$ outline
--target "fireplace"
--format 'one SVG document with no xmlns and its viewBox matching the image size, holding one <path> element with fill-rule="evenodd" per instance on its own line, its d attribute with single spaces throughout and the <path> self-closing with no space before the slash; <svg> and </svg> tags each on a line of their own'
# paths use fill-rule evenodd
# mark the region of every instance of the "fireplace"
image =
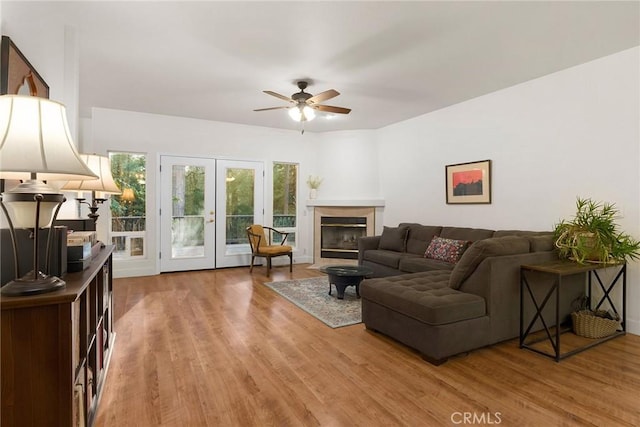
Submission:
<svg viewBox="0 0 640 427">
<path fill-rule="evenodd" d="M 358 238 L 367 235 L 367 217 L 362 217 L 321 216 L 321 224 L 320 249 L 322 258 L 358 259 L 357 242 Z"/>
<path fill-rule="evenodd" d="M 359 237 L 373 236 L 375 232 L 375 207 L 369 207 L 316 206 L 314 210 L 314 263 L 318 265 L 337 264 L 349 264 L 357 262 L 358 255 L 357 246 Z"/>
</svg>

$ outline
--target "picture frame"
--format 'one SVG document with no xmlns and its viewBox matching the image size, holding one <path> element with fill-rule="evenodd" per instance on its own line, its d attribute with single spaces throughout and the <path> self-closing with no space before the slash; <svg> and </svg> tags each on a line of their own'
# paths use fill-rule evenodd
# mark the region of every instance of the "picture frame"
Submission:
<svg viewBox="0 0 640 427">
<path fill-rule="evenodd" d="M 445 166 L 446 200 L 447 204 L 491 204 L 491 159 L 471 162 L 447 165 Z"/>
<path fill-rule="evenodd" d="M 49 99 L 49 86 L 8 36 L 2 36 L 0 43 L 0 95 L 10 94 L 15 95 L 21 95 L 36 96 Z"/>
</svg>

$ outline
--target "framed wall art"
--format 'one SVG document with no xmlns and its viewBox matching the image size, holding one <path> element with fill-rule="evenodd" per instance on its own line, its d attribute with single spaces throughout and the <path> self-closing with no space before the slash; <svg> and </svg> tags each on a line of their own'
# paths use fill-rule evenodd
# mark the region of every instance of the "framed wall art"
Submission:
<svg viewBox="0 0 640 427">
<path fill-rule="evenodd" d="M 8 36 L 2 36 L 0 44 L 0 95 L 8 94 L 12 94 L 36 96 L 44 98 L 49 98 L 49 86 L 11 40 Z"/>
<path fill-rule="evenodd" d="M 491 160 L 483 160 L 472 162 L 448 165 L 445 166 L 446 182 L 446 204 L 487 204 L 491 203 Z"/>
</svg>

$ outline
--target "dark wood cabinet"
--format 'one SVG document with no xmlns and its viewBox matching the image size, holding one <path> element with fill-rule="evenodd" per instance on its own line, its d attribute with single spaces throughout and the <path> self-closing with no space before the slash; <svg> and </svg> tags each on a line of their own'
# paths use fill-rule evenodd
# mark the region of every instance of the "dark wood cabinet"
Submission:
<svg viewBox="0 0 640 427">
<path fill-rule="evenodd" d="M 1 331 L 1 409 L 0 424 L 4 427 L 89 426 L 93 424 L 101 391 L 103 387 L 115 338 L 113 327 L 112 270 L 112 246 L 106 246 L 93 259 L 89 268 L 79 272 L 67 274 L 64 278 L 66 285 L 65 289 L 47 294 L 24 297 L 1 297 Z"/>
</svg>

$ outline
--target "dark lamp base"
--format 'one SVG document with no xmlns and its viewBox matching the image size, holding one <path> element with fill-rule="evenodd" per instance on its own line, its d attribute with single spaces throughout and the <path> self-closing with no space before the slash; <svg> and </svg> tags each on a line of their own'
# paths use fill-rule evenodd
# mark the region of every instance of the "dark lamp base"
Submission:
<svg viewBox="0 0 640 427">
<path fill-rule="evenodd" d="M 13 280 L 9 282 L 0 289 L 0 294 L 8 296 L 24 296 L 40 294 L 55 291 L 64 288 L 67 284 L 61 279 L 54 276 L 46 276 L 40 272 L 37 279 L 32 279 L 32 273 L 22 278 Z"/>
</svg>

